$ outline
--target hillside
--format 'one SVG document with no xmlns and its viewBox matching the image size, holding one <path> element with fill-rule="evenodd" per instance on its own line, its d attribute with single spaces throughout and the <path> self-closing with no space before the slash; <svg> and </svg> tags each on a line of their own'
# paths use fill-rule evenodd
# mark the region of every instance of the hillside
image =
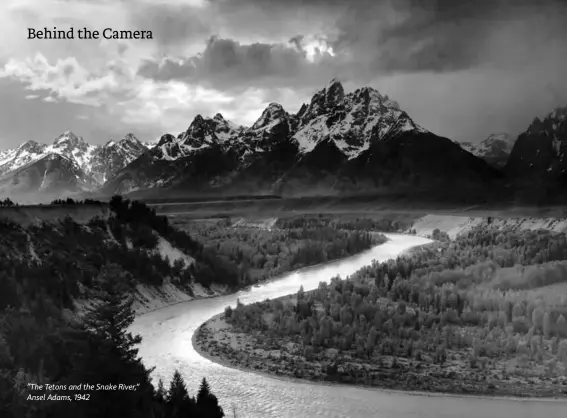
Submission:
<svg viewBox="0 0 567 418">
<path fill-rule="evenodd" d="M 239 276 L 225 267 L 225 261 L 204 250 L 200 243 L 169 225 L 166 218 L 157 216 L 142 203 L 125 201 L 117 197 L 107 205 L 60 205 L 2 208 L 0 215 L 0 365 L 0 416 L 9 418 L 65 416 L 92 418 L 103 412 L 106 416 L 140 417 L 173 416 L 164 410 L 167 391 L 152 386 L 149 373 L 137 356 L 138 337 L 126 333 L 135 314 L 194 297 L 205 297 L 237 287 Z M 97 390 L 80 393 L 69 403 L 66 397 L 76 395 L 65 388 L 72 384 L 85 383 L 102 385 L 117 384 L 133 385 L 137 390 L 133 392 Z M 216 409 L 215 405 L 204 406 L 192 398 L 186 398 L 197 417 L 220 416 L 204 413 Z M 174 401 L 168 407 L 180 406 L 186 401 Z M 33 389 L 26 383 L 37 383 L 41 389 Z M 69 214 L 80 215 L 76 221 Z M 180 377 L 172 379 L 180 384 Z M 33 398 L 44 402 L 32 402 Z"/>
</svg>

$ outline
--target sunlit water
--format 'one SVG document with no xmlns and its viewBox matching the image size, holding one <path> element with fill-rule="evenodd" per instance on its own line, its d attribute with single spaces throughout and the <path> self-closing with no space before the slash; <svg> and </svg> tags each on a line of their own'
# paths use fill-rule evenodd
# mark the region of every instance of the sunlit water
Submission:
<svg viewBox="0 0 567 418">
<path fill-rule="evenodd" d="M 567 418 L 567 402 L 527 401 L 440 396 L 422 396 L 340 385 L 333 386 L 287 381 L 225 367 L 203 358 L 193 349 L 191 339 L 196 329 L 209 318 L 221 312 L 229 305 L 235 306 L 237 297 L 245 303 L 283 296 L 296 292 L 301 284 L 307 290 L 316 288 L 321 280 L 327 282 L 336 274 L 344 278 L 374 260 L 383 261 L 395 257 L 406 249 L 430 241 L 417 236 L 386 234 L 391 239 L 387 243 L 355 256 L 339 261 L 294 272 L 252 290 L 215 298 L 191 301 L 167 307 L 138 317 L 130 329 L 144 338 L 139 351 L 147 367 L 156 367 L 153 377 L 169 381 L 175 369 L 179 370 L 186 380 L 189 391 L 194 394 L 202 377 L 206 377 L 224 409 L 227 417 L 231 417 L 231 406 L 235 404 L 238 418 L 302 417 L 395 418 L 421 417 L 426 418 Z"/>
</svg>

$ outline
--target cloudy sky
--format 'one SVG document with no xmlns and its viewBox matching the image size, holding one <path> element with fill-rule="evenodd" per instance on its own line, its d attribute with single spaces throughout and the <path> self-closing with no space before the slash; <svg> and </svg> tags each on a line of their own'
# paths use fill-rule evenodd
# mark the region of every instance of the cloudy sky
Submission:
<svg viewBox="0 0 567 418">
<path fill-rule="evenodd" d="M 269 102 L 279 102 L 291 113 L 335 76 L 342 80 L 347 92 L 367 84 L 398 101 L 416 122 L 440 135 L 459 140 L 477 142 L 495 131 L 516 134 L 526 128 L 535 116 L 543 116 L 558 105 L 567 105 L 567 2 L 550 0 L 228 0 L 1 0 L 0 5 L 0 149 L 12 147 L 28 139 L 48 142 L 68 128 L 92 143 L 102 143 L 131 131 L 142 140 L 152 140 L 165 132 L 178 133 L 186 128 L 197 113 L 210 117 L 218 112 L 238 124 L 251 124 Z M 153 40 L 28 40 L 28 28 L 55 28 L 64 29 L 152 30 Z"/>
</svg>

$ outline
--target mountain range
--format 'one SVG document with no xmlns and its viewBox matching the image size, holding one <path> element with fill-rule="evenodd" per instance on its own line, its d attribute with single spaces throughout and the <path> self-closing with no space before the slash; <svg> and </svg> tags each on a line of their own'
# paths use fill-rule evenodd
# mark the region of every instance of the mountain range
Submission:
<svg viewBox="0 0 567 418">
<path fill-rule="evenodd" d="M 37 194 L 41 195 L 58 196 L 94 190 L 100 187 L 109 179 L 116 175 L 116 173 L 149 149 L 148 145 L 142 143 L 132 134 L 128 134 L 122 139 L 118 141 L 110 140 L 103 146 L 91 145 L 68 130 L 58 137 L 50 144 L 43 144 L 30 140 L 13 149 L 0 151 L 0 195 L 23 196 Z"/>
<path fill-rule="evenodd" d="M 278 103 L 270 103 L 255 123 L 248 127 L 233 124 L 218 113 L 213 117 L 196 116 L 187 129 L 177 135 L 165 134 L 151 143 L 142 143 L 132 133 L 117 141 L 112 140 L 101 146 L 91 145 L 69 131 L 48 145 L 29 140 L 15 149 L 0 152 L 0 195 L 58 197 L 88 192 L 103 196 L 119 193 L 139 196 L 242 195 L 278 194 L 283 196 L 350 195 L 363 193 L 414 190 L 434 190 L 449 194 L 468 193 L 508 182 L 518 184 L 534 178 L 530 174 L 563 182 L 566 168 L 563 160 L 567 131 L 567 108 L 557 109 L 542 121 L 537 118 L 515 142 L 508 134 L 493 134 L 477 145 L 456 142 L 433 133 L 415 123 L 399 104 L 374 88 L 363 87 L 347 94 L 339 80 L 332 80 L 294 114 L 289 113 Z"/>
<path fill-rule="evenodd" d="M 397 103 L 373 88 L 364 87 L 347 94 L 338 80 L 332 80 L 295 114 L 290 114 L 277 103 L 270 103 L 256 122 L 249 127 L 237 126 L 218 114 L 211 118 L 196 117 L 186 131 L 174 136 L 169 134 L 163 135 L 157 146 L 127 166 L 105 184 L 104 191 L 109 194 L 156 189 L 181 194 L 278 194 L 286 196 L 355 194 L 363 192 L 419 187 L 484 187 L 499 175 L 496 170 L 449 139 L 437 136 L 415 123 Z"/>
</svg>

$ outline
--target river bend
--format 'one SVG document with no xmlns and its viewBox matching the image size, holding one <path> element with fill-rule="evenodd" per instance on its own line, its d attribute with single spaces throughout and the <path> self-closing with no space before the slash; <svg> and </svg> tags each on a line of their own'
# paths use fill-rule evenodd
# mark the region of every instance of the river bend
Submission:
<svg viewBox="0 0 567 418">
<path fill-rule="evenodd" d="M 156 367 L 153 377 L 169 381 L 175 369 L 179 370 L 185 378 L 190 394 L 195 394 L 201 378 L 206 377 L 224 409 L 227 417 L 232 417 L 231 404 L 236 405 L 238 418 L 318 418 L 456 418 L 567 418 L 567 402 L 523 400 L 488 399 L 446 396 L 425 396 L 340 385 L 333 386 L 282 380 L 225 367 L 203 358 L 192 348 L 192 337 L 196 329 L 209 318 L 223 311 L 227 305 L 235 306 L 237 297 L 245 303 L 283 296 L 296 292 L 301 284 L 308 290 L 316 288 L 321 280 L 328 282 L 331 277 L 338 275 L 344 278 L 374 260 L 383 261 L 394 258 L 406 249 L 429 242 L 426 238 L 396 234 L 386 234 L 390 240 L 384 244 L 352 257 L 286 274 L 275 280 L 250 290 L 215 298 L 196 300 L 170 306 L 139 316 L 131 327 L 131 331 L 141 335 L 143 339 L 139 353 L 147 367 Z"/>
</svg>

